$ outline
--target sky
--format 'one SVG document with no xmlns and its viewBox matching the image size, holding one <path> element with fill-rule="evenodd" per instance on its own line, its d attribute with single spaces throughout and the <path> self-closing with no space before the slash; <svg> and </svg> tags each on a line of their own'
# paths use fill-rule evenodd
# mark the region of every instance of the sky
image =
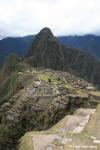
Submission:
<svg viewBox="0 0 100 150">
<path fill-rule="evenodd" d="M 0 36 L 20 36 L 37 34 L 43 27 L 49 27 L 56 36 L 63 35 L 71 35 L 92 34 L 100 34 L 100 0 L 0 0 Z"/>
</svg>

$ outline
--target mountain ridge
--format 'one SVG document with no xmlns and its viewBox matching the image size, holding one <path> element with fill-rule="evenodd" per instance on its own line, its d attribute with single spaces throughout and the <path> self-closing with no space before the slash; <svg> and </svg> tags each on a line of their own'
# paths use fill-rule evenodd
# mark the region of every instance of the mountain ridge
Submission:
<svg viewBox="0 0 100 150">
<path fill-rule="evenodd" d="M 28 52 L 28 56 L 26 61 L 34 67 L 42 67 L 51 68 L 57 70 L 66 70 L 67 72 L 68 68 L 68 67 L 66 59 L 64 55 L 64 53 L 63 46 L 59 43 L 57 39 L 53 34 L 49 28 L 43 28 L 37 35 L 34 40 L 31 47 Z"/>
<path fill-rule="evenodd" d="M 61 36 L 57 37 L 60 43 L 61 43 L 68 47 L 83 49 L 81 50 L 88 52 L 93 55 L 98 59 L 100 59 L 100 36 L 92 35 L 87 35 L 81 36 L 75 35 L 77 36 Z M 13 52 L 16 52 L 18 55 L 24 57 L 22 56 L 26 55 L 27 51 L 31 46 L 33 40 L 35 36 L 36 35 L 28 35 L 30 36 L 18 37 L 8 37 L 1 40 L 0 41 L 0 63 L 3 63 L 6 57 Z M 92 38 L 92 42 L 91 40 Z"/>
<path fill-rule="evenodd" d="M 99 46 L 100 40 L 100 36 L 90 35 L 85 35 L 83 36 L 65 36 L 59 37 L 59 41 L 65 45 L 70 47 L 82 49 L 85 51 L 86 51 L 95 56 L 99 59 L 100 59 L 100 44 Z"/>
<path fill-rule="evenodd" d="M 86 81 L 81 77 L 82 74 L 84 78 L 92 79 L 91 82 L 95 79 L 95 83 L 100 83 L 99 81 L 100 74 L 99 69 L 100 65 L 98 61 L 92 56 L 84 52 L 77 49 L 68 48 L 59 43 L 58 38 L 54 37 L 51 31 L 47 28 L 41 30 L 33 41 L 32 45 L 29 49 L 28 53 L 25 58 L 20 58 L 15 54 L 10 55 L 2 66 L 1 72 L 4 78 L 1 84 L 0 91 L 0 149 L 5 150 L 16 150 L 20 149 L 19 143 L 22 139 L 21 137 L 27 132 L 33 131 L 43 133 L 42 130 L 50 129 L 54 125 L 59 121 L 65 116 L 70 119 L 73 118 L 76 120 L 75 122 L 71 120 L 71 128 L 69 128 L 72 132 L 73 125 L 75 125 L 76 131 L 79 126 L 79 122 L 82 123 L 82 118 L 84 118 L 86 123 L 86 118 L 82 117 L 87 113 L 86 112 L 85 109 L 94 110 L 100 102 L 100 91 L 93 84 Z M 21 150 L 25 150 L 24 148 L 28 150 L 27 145 L 28 143 L 24 144 L 25 147 L 23 145 L 23 141 L 20 143 L 22 146 Z M 77 110 L 79 115 L 75 117 L 74 114 Z M 76 72 L 81 74 L 79 77 L 75 76 Z M 67 123 L 64 127 L 68 130 Z M 82 108 L 82 111 L 78 111 L 78 108 Z M 98 120 L 97 128 L 99 127 L 99 122 Z M 93 132 L 96 130 L 93 126 Z M 85 136 L 83 140 L 87 141 Z M 98 116 L 95 120 L 95 123 L 98 118 Z M 96 131 L 93 135 L 97 133 L 97 130 Z M 63 132 L 61 129 L 61 135 Z M 83 115 L 81 117 L 80 113 Z M 97 116 L 100 114 L 98 112 Z M 78 138 L 79 140 L 82 138 Z M 93 140 L 91 143 L 93 144 Z M 77 125 L 74 124 L 78 123 Z M 89 141 L 90 143 L 90 137 Z"/>
<path fill-rule="evenodd" d="M 86 80 L 87 80 L 96 84 L 99 86 L 100 81 L 99 76 L 100 65 L 100 61 L 93 56 L 88 53 L 90 52 L 86 52 L 82 50 L 64 46 L 61 42 L 59 42 L 58 38 L 54 37 L 50 29 L 46 28 L 45 29 L 45 33 L 43 28 L 38 35 L 34 37 L 30 37 L 30 36 L 24 38 L 26 39 L 21 38 L 23 43 L 22 45 L 26 43 L 27 40 L 28 46 L 26 49 L 30 49 L 27 51 L 22 53 L 23 50 L 24 52 L 24 49 L 21 51 L 19 55 L 26 55 L 27 57 L 26 61 L 30 63 L 30 64 L 34 64 L 34 67 L 42 67 L 51 68 L 57 70 L 64 70 L 68 71 L 68 70 L 76 75 L 80 76 Z M 32 55 L 31 50 L 34 49 L 34 56 Z M 20 40 L 19 40 L 15 38 L 15 42 L 16 40 L 18 44 Z M 11 40 L 11 46 L 13 42 L 11 37 L 10 42 Z M 28 55 L 29 55 L 31 56 L 29 58 Z M 2 54 L 1 57 L 2 58 L 3 58 Z M 16 51 L 15 51 L 16 53 L 18 52 Z M 31 38 L 31 43 L 30 41 Z M 25 44 L 24 47 L 26 46 Z M 6 38 L 5 40 L 7 40 Z M 35 48 L 34 46 L 35 44 Z M 30 54 L 28 54 L 29 52 Z"/>
<path fill-rule="evenodd" d="M 67 47 L 61 44 L 57 38 L 53 36 L 52 32 L 47 28 L 43 28 L 37 35 L 33 41 L 32 45 L 28 52 L 28 57 L 26 58 L 26 62 L 32 65 L 32 67 L 38 67 L 51 68 L 57 70 L 64 70 L 69 71 L 78 75 L 84 78 L 89 81 L 99 85 L 100 83 L 99 74 L 100 76 L 100 61 L 98 60 L 93 56 L 89 54 L 90 53 L 78 49 L 72 48 Z"/>
</svg>

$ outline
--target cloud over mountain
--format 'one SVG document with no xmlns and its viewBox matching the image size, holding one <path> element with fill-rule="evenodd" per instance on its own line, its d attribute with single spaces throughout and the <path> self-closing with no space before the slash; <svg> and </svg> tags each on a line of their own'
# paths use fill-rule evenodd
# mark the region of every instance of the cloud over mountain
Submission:
<svg viewBox="0 0 100 150">
<path fill-rule="evenodd" d="M 37 33 L 40 29 L 46 26 L 50 27 L 54 33 L 54 34 L 58 35 L 71 34 L 78 34 L 93 33 L 97 33 L 97 31 L 100 31 L 100 16 L 99 18 L 100 11 L 99 7 L 100 5 L 100 1 L 98 0 L 70 0 L 41 0 L 13 0 L 0 0 L 0 28 L 10 35 L 20 35 L 33 34 Z"/>
</svg>

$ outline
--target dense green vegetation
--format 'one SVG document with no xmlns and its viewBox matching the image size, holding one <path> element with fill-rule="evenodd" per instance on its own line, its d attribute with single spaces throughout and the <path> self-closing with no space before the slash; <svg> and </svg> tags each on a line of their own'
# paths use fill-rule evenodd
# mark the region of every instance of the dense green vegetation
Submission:
<svg viewBox="0 0 100 150">
<path fill-rule="evenodd" d="M 31 48 L 29 49 L 27 57 L 23 58 L 24 59 L 20 58 L 15 54 L 8 56 L 0 71 L 0 77 L 1 82 L 0 89 L 0 149 L 5 150 L 17 150 L 18 142 L 25 132 L 33 130 L 43 130 L 48 129 L 58 122 L 60 120 L 67 114 L 73 114 L 76 109 L 81 107 L 84 108 L 95 108 L 98 103 L 99 103 L 98 98 L 99 96 L 96 97 L 93 92 L 100 93 L 93 87 L 94 91 L 87 90 L 87 86 L 94 86 L 80 78 L 80 76 L 96 84 L 100 85 L 100 62 L 93 57 L 86 53 L 82 51 L 75 49 L 71 48 L 67 48 L 59 43 L 59 42 L 53 35 L 49 28 L 45 28 L 37 35 L 33 43 Z M 75 73 L 79 78 L 74 76 Z"/>
<path fill-rule="evenodd" d="M 52 32 L 47 28 L 42 29 L 39 34 L 35 38 L 31 48 L 29 49 L 27 59 L 26 57 L 26 62 L 30 64 L 31 66 L 36 67 L 53 68 L 51 69 L 67 71 L 71 73 L 79 76 L 98 86 L 100 86 L 100 61 L 98 60 L 93 56 L 88 53 L 84 52 L 84 51 L 72 48 L 68 48 L 60 44 L 56 37 L 53 36 Z"/>
</svg>

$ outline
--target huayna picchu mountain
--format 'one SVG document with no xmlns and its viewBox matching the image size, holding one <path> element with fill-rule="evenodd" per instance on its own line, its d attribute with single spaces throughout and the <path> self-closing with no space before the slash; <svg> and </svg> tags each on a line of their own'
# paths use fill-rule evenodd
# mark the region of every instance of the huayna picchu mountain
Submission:
<svg viewBox="0 0 100 150">
<path fill-rule="evenodd" d="M 68 66 L 66 58 L 64 55 L 64 51 L 63 47 L 58 41 L 56 37 L 54 37 L 50 29 L 49 28 L 45 28 L 40 31 L 40 32 L 35 38 L 33 42 L 32 47 L 29 49 L 28 54 L 27 62 L 31 64 L 34 67 L 40 67 L 51 68 L 57 70 L 64 70 L 68 71 Z"/>
<path fill-rule="evenodd" d="M 82 76 L 88 80 L 92 81 L 93 83 L 100 84 L 99 73 L 100 64 L 94 57 L 82 51 L 75 49 L 71 48 L 67 48 L 58 42 L 58 40 L 53 35 L 50 29 L 44 27 L 36 37 L 34 41 L 25 58 L 20 58 L 15 54 L 13 54 L 7 58 L 5 62 L 0 71 L 0 135 L 0 150 L 61 150 L 69 150 L 70 145 L 78 144 L 83 145 L 87 144 L 93 147 L 96 146 L 98 150 L 100 146 L 100 119 L 98 119 L 100 116 L 100 93 L 99 89 L 92 84 L 80 77 L 75 76 L 75 74 Z"/>
<path fill-rule="evenodd" d="M 30 46 L 32 43 L 35 37 L 35 35 L 27 35 L 29 36 L 19 37 L 8 37 L 1 40 L 0 41 L 0 67 L 2 63 L 3 63 L 7 56 L 14 52 L 17 53 L 18 56 L 22 56 L 22 57 L 26 55 L 27 51 L 30 47 Z M 84 51 L 86 51 L 95 56 L 99 59 L 100 59 L 100 36 L 93 35 L 73 36 L 63 36 L 63 35 L 59 37 L 56 38 L 60 41 L 58 42 L 60 42 L 65 45 L 65 46 L 70 47 L 81 49 Z"/>
<path fill-rule="evenodd" d="M 69 71 L 77 75 L 82 77 L 90 82 L 92 82 L 97 85 L 99 86 L 100 84 L 100 61 L 98 60 L 93 56 L 88 53 L 81 50 L 72 48 L 68 48 L 63 45 L 58 41 L 56 37 L 54 37 L 50 29 L 48 28 L 43 28 L 35 38 L 33 42 L 31 47 L 28 52 L 26 61 L 34 67 L 38 67 L 51 68 L 57 70 L 62 70 Z"/>
</svg>

